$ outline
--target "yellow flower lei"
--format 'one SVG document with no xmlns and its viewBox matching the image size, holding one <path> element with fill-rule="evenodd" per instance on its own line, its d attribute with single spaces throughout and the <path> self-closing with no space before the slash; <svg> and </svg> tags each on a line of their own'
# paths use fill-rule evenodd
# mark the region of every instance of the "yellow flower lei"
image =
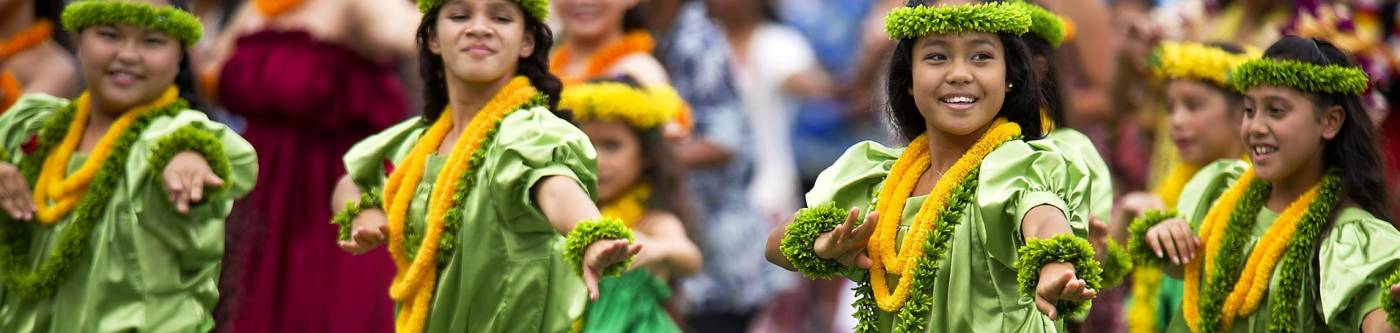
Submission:
<svg viewBox="0 0 1400 333">
<path fill-rule="evenodd" d="M 388 212 L 389 250 L 397 270 L 390 289 L 390 297 L 402 303 L 396 318 L 396 332 L 420 332 L 425 324 L 436 279 L 436 257 L 439 239 L 443 234 L 445 216 L 457 191 L 454 183 L 460 175 L 475 170 L 467 170 L 471 156 L 481 147 L 487 134 L 496 128 L 504 117 L 538 94 L 525 77 L 516 77 L 485 105 L 471 121 L 454 146 L 445 168 L 436 178 L 430 199 L 425 236 L 413 261 L 409 262 L 404 245 L 405 225 L 408 210 L 416 185 L 422 178 L 427 157 L 436 151 L 452 127 L 452 111 L 445 110 L 414 146 L 400 167 L 396 168 L 386 183 L 384 209 Z"/>
<path fill-rule="evenodd" d="M 1222 331 L 1228 331 L 1235 318 L 1246 316 L 1256 310 L 1269 286 L 1269 280 L 1274 269 L 1297 229 L 1298 222 L 1305 214 L 1310 204 L 1318 197 L 1320 183 L 1313 186 L 1284 210 L 1260 239 L 1251 252 L 1239 277 L 1225 300 L 1222 312 Z M 1212 207 L 1201 227 L 1201 238 L 1207 240 L 1203 258 L 1205 266 L 1199 263 L 1187 265 L 1186 296 L 1183 306 L 1184 314 L 1193 331 L 1200 331 L 1199 293 L 1201 288 L 1201 271 L 1203 267 L 1211 267 L 1219 253 L 1218 248 L 1237 202 L 1255 176 L 1252 168 L 1228 190 L 1225 195 L 1235 194 L 1228 198 L 1224 197 Z"/>
<path fill-rule="evenodd" d="M 1221 87 L 1229 87 L 1228 74 L 1235 66 L 1245 61 L 1259 56 L 1258 50 L 1252 49 L 1243 54 L 1234 54 L 1219 48 L 1203 44 L 1191 42 L 1169 42 L 1163 42 L 1152 55 L 1153 72 L 1159 77 L 1167 79 L 1185 79 L 1206 81 Z"/>
<path fill-rule="evenodd" d="M 621 197 L 606 205 L 601 210 L 601 216 L 617 218 L 623 221 L 625 225 L 631 228 L 642 219 L 645 213 L 645 204 L 649 200 L 651 193 L 651 189 L 649 185 L 642 184 L 634 187 Z"/>
<path fill-rule="evenodd" d="M 619 61 L 628 56 L 638 53 L 649 54 L 655 49 L 655 42 L 648 31 L 634 31 L 626 33 L 623 38 L 612 42 L 597 51 L 588 62 L 585 72 L 581 75 L 570 75 L 564 72 L 566 68 L 573 60 L 573 53 L 572 46 L 566 43 L 557 48 L 550 60 L 550 72 L 558 76 L 563 83 L 567 85 L 601 77 Z"/>
<path fill-rule="evenodd" d="M 878 307 L 887 312 L 895 312 L 908 300 L 913 278 L 901 278 L 892 294 L 889 290 L 885 280 L 886 266 L 891 274 L 908 277 L 919 258 L 923 258 L 925 249 L 923 245 L 928 233 L 935 228 L 934 223 L 938 212 L 942 211 L 951 192 L 968 174 L 978 167 L 984 158 L 1003 143 L 1019 135 L 1021 131 L 1018 125 L 999 118 L 993 125 L 938 181 L 916 215 L 915 222 L 899 247 L 901 252 L 895 252 L 895 241 L 905 202 L 912 192 L 922 174 L 930 167 L 931 161 L 928 150 L 928 143 L 925 134 L 915 138 L 896 161 L 889 174 L 879 196 L 876 209 L 879 213 L 875 234 L 868 246 L 873 264 L 870 269 L 870 282 Z"/>
<path fill-rule="evenodd" d="M 1157 320 L 1158 304 L 1158 294 L 1161 288 L 1162 279 L 1164 275 L 1160 269 L 1148 267 L 1139 267 L 1133 273 L 1133 285 L 1132 290 L 1133 300 L 1130 306 L 1127 320 L 1128 332 L 1138 333 L 1143 332 L 1157 332 L 1158 328 Z"/>
<path fill-rule="evenodd" d="M 33 192 L 33 200 L 36 206 L 36 216 L 43 225 L 51 225 L 59 221 L 73 209 L 106 160 L 116 141 L 137 118 L 147 113 L 161 108 L 179 99 L 178 89 L 170 86 L 154 101 L 148 104 L 138 106 L 124 113 L 112 124 L 93 150 L 91 155 L 76 172 L 65 178 L 68 162 L 82 140 L 89 116 L 90 108 L 89 92 L 84 92 L 76 101 L 76 112 L 64 137 L 53 153 L 48 155 L 44 161 Z"/>
<path fill-rule="evenodd" d="M 578 120 L 616 120 L 621 121 L 636 129 L 648 130 L 678 119 L 688 107 L 675 90 L 668 86 L 661 86 L 641 88 L 618 82 L 597 82 L 571 85 L 562 90 L 559 108 L 571 110 Z"/>
<path fill-rule="evenodd" d="M 1218 248 L 1222 239 L 1221 235 L 1231 212 L 1255 177 L 1252 167 L 1242 175 L 1215 203 L 1208 211 L 1199 228 L 1199 238 L 1205 241 L 1203 251 L 1206 255 L 1194 264 L 1188 264 L 1184 268 L 1185 291 L 1183 297 L 1183 315 L 1189 326 L 1195 330 L 1200 320 L 1199 302 L 1203 267 L 1212 267 L 1215 259 L 1214 253 Z"/>
</svg>

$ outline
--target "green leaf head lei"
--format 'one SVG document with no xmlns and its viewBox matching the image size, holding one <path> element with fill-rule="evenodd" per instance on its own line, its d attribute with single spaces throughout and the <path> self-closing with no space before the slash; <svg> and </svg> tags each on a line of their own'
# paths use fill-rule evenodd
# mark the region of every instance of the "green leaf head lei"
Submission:
<svg viewBox="0 0 1400 333">
<path fill-rule="evenodd" d="M 1241 92 L 1259 86 L 1280 86 L 1293 88 L 1308 92 L 1322 94 L 1361 95 L 1367 90 L 1369 80 L 1367 75 L 1361 68 L 1341 65 L 1321 65 L 1291 60 L 1270 59 L 1266 58 L 1247 61 L 1234 68 L 1230 73 L 1230 80 L 1235 89 Z"/>
<path fill-rule="evenodd" d="M 1031 25 L 1029 29 L 1029 33 L 1033 34 L 1049 43 L 1051 47 L 1059 47 L 1064 41 L 1068 35 L 1065 21 L 1062 17 L 1038 5 L 1028 2 L 1018 1 L 1011 4 L 1022 7 L 1031 16 Z"/>
<path fill-rule="evenodd" d="M 970 32 L 1023 34 L 1029 31 L 1034 23 L 1025 3 L 991 2 L 975 4 L 901 7 L 891 11 L 885 18 L 885 30 L 890 38 L 894 40 L 916 38 L 930 34 L 940 34 Z"/>
<path fill-rule="evenodd" d="M 548 0 L 515 0 L 523 9 L 526 14 L 541 22 L 547 22 L 550 4 Z M 421 13 L 425 13 L 441 7 L 446 4 L 449 0 L 417 0 L 417 7 Z"/>
<path fill-rule="evenodd" d="M 93 25 L 123 24 L 146 27 L 164 32 L 179 40 L 185 47 L 189 47 L 201 39 L 203 31 L 202 25 L 198 18 L 186 11 L 170 6 L 156 6 L 142 1 L 120 0 L 80 0 L 67 5 L 61 15 L 61 23 L 65 30 L 75 33 Z"/>
</svg>

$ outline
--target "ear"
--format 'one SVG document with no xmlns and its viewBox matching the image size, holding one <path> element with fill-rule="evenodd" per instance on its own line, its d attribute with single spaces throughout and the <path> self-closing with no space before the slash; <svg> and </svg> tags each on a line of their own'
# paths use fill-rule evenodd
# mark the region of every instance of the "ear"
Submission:
<svg viewBox="0 0 1400 333">
<path fill-rule="evenodd" d="M 427 39 L 427 44 L 429 49 L 432 54 L 440 56 L 442 55 L 441 46 L 435 30 Z"/>
<path fill-rule="evenodd" d="M 527 26 L 524 30 L 524 34 L 519 55 L 520 58 L 523 59 L 530 57 L 533 53 L 535 48 L 535 40 L 533 35 Z"/>
<path fill-rule="evenodd" d="M 1327 140 L 1333 139 L 1339 133 L 1344 122 L 1347 121 L 1344 110 L 1339 106 L 1334 105 L 1325 110 L 1321 118 L 1322 130 L 1322 137 Z"/>
</svg>

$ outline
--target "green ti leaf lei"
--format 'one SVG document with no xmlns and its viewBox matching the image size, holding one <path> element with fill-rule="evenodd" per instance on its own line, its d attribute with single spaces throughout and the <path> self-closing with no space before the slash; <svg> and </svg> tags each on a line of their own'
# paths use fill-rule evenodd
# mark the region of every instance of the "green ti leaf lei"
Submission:
<svg viewBox="0 0 1400 333">
<path fill-rule="evenodd" d="M 1382 307 L 1387 315 L 1387 321 L 1393 329 L 1400 331 L 1400 302 L 1393 299 L 1388 292 L 1393 285 L 1400 284 L 1400 269 L 1396 269 L 1388 278 L 1384 280 L 1380 287 L 1382 291 L 1381 296 L 1380 294 Z"/>
<path fill-rule="evenodd" d="M 0 280 L 7 291 L 15 293 L 24 299 L 35 299 L 51 296 L 66 279 L 68 274 L 87 251 L 89 237 L 93 227 L 114 195 L 115 189 L 123 178 L 127 160 L 132 146 L 139 138 L 144 129 L 156 118 L 173 115 L 186 108 L 188 104 L 183 100 L 179 100 L 135 119 L 128 129 L 120 135 L 94 179 L 70 216 L 52 252 L 36 268 L 31 270 L 29 253 L 34 232 L 43 227 L 29 223 L 19 223 L 0 213 Z M 20 171 L 31 185 L 36 181 L 44 160 L 54 147 L 61 142 L 76 111 L 74 102 L 53 113 L 38 134 L 38 147 L 32 155 L 23 156 L 19 164 Z"/>
<path fill-rule="evenodd" d="M 1133 264 L 1145 267 L 1160 267 L 1169 263 L 1167 259 L 1158 257 L 1151 249 L 1147 242 L 1146 232 L 1152 227 L 1171 218 L 1179 217 L 1175 210 L 1160 211 L 1154 210 L 1145 213 L 1141 216 L 1133 220 L 1129 227 L 1129 239 L 1127 247 Z"/>
<path fill-rule="evenodd" d="M 463 217 L 463 205 L 470 193 L 470 189 L 478 182 L 478 175 L 485 161 L 488 148 L 494 144 L 501 125 L 504 121 L 504 117 L 489 131 L 480 147 L 470 157 L 469 166 L 456 183 L 456 192 L 449 203 L 450 207 L 444 215 L 444 224 L 438 247 L 439 255 L 436 256 L 436 266 L 445 265 L 451 258 L 457 243 L 456 236 Z M 411 261 L 415 258 L 424 236 L 421 223 L 419 226 L 404 226 L 406 256 Z M 507 115 L 525 109 L 547 105 L 546 95 L 537 94 L 528 101 L 517 107 Z"/>
<path fill-rule="evenodd" d="M 1322 180 L 1317 197 L 1309 206 L 1298 222 L 1293 238 L 1289 241 L 1280 265 L 1277 289 L 1269 293 L 1270 319 L 1268 323 L 1268 332 L 1295 332 L 1298 313 L 1297 305 L 1301 300 L 1302 284 L 1315 253 L 1315 240 L 1320 237 L 1337 202 L 1341 184 L 1337 170 L 1329 170 Z M 1249 255 L 1243 248 L 1252 237 L 1252 231 L 1270 191 L 1270 184 L 1255 178 L 1232 211 L 1222 239 L 1222 247 L 1217 251 L 1213 274 L 1207 280 L 1200 297 L 1200 332 L 1219 332 L 1222 327 L 1224 301 L 1232 291 Z"/>
<path fill-rule="evenodd" d="M 796 217 L 786 230 L 780 244 L 780 249 L 784 256 L 790 261 L 797 271 L 812 279 L 829 279 L 837 276 L 844 270 L 845 266 L 834 260 L 821 258 L 816 255 L 814 249 L 815 241 L 822 233 L 829 232 L 844 222 L 848 214 L 845 210 L 836 207 L 834 203 L 828 203 L 819 206 L 801 209 Z"/>
</svg>

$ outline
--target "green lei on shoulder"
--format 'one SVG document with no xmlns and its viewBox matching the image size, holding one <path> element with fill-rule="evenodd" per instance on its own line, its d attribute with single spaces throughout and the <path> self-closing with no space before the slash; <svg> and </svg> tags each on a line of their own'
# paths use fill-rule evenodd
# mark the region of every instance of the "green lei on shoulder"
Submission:
<svg viewBox="0 0 1400 333">
<path fill-rule="evenodd" d="M 15 221 L 4 214 L 0 214 L 0 281 L 6 291 L 14 293 L 25 299 L 32 299 L 51 296 L 64 281 L 81 256 L 87 253 L 88 241 L 92 228 L 102 215 L 120 181 L 124 179 L 124 170 L 133 145 L 147 126 L 155 119 L 164 116 L 171 116 L 186 108 L 188 104 L 182 99 L 135 119 L 125 132 L 121 134 L 92 182 L 72 213 L 53 250 L 36 268 L 31 270 L 29 262 L 33 232 L 43 226 Z M 36 181 L 44 160 L 54 147 L 61 142 L 76 111 L 74 102 L 56 111 L 47 120 L 37 136 L 38 147 L 33 153 L 22 158 L 18 166 L 25 179 L 31 184 Z"/>
<path fill-rule="evenodd" d="M 1295 332 L 1303 280 L 1315 255 L 1315 242 L 1321 235 L 1338 200 L 1341 185 L 1337 170 L 1329 170 L 1322 179 L 1317 197 L 1308 207 L 1298 222 L 1294 236 L 1289 241 L 1281 260 L 1277 287 L 1269 292 L 1269 311 L 1268 332 Z M 1245 265 L 1249 252 L 1243 251 L 1271 189 L 1269 183 L 1256 179 L 1251 182 L 1230 215 L 1213 267 L 1203 267 L 1214 272 L 1203 285 L 1200 295 L 1200 326 L 1203 332 L 1218 332 L 1222 326 L 1224 302 L 1233 289 Z"/>
<path fill-rule="evenodd" d="M 464 203 L 478 179 L 478 174 L 489 150 L 496 142 L 496 137 L 504 121 L 504 117 L 487 134 L 480 148 L 474 151 L 469 161 L 470 165 L 456 183 L 456 193 L 451 199 L 450 209 L 444 214 L 443 233 L 439 240 L 438 250 L 440 254 L 436 256 L 436 264 L 440 266 L 446 264 L 450 259 L 457 243 L 456 236 L 461 224 Z M 422 242 L 424 235 L 422 231 L 407 225 L 404 229 L 405 243 L 405 252 L 410 262 L 415 257 Z M 547 96 L 541 94 L 537 94 L 529 100 L 516 108 L 511 113 L 526 109 L 548 105 Z"/>
</svg>

